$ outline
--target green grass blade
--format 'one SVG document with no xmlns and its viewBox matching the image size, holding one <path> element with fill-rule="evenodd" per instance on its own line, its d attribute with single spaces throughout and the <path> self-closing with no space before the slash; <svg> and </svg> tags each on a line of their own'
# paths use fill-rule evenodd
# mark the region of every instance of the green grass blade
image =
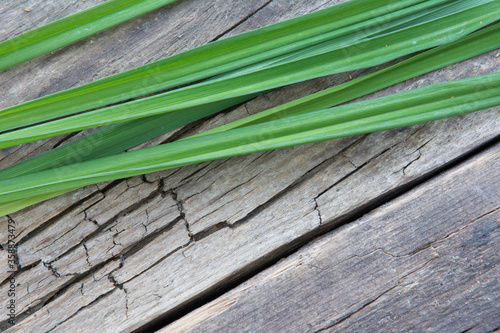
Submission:
<svg viewBox="0 0 500 333">
<path fill-rule="evenodd" d="M 140 144 L 169 131 L 173 130 L 247 100 L 255 96 L 245 96 L 240 98 L 222 101 L 206 107 L 204 106 L 140 119 L 112 125 L 102 128 L 77 140 L 15 164 L 0 171 L 0 181 L 28 173 L 80 162 L 116 154 Z"/>
<path fill-rule="evenodd" d="M 53 198 L 68 192 L 72 191 L 71 189 L 69 190 L 65 190 L 57 192 L 45 194 L 44 195 L 28 197 L 18 200 L 1 204 L 0 205 L 0 217 L 20 210 L 24 208 L 43 201 Z"/>
<path fill-rule="evenodd" d="M 205 135 L 254 124 L 337 105 L 408 79 L 457 62 L 464 60 L 500 47 L 500 22 L 490 27 L 483 29 L 455 42 L 427 51 L 391 67 L 349 82 L 322 91 L 239 120 L 199 134 Z M 177 117 L 194 116 L 188 120 L 197 120 L 196 113 L 189 113 L 181 111 L 150 117 L 109 126 L 76 141 L 39 155 L 0 171 L 0 179 L 6 179 L 30 172 L 39 171 L 52 167 L 56 167 L 115 154 L 127 149 L 183 124 Z"/>
<path fill-rule="evenodd" d="M 453 1 L 450 3 L 444 4 L 441 6 L 437 6 L 435 10 L 430 11 L 423 16 L 419 16 L 412 20 L 407 21 L 401 24 L 394 27 L 388 29 L 380 33 L 376 33 L 374 32 L 373 36 L 377 36 L 385 34 L 413 26 L 417 24 L 421 24 L 444 17 L 445 16 L 449 15 L 475 7 L 482 5 L 493 2 L 488 0 L 461 0 L 459 1 Z"/>
<path fill-rule="evenodd" d="M 379 37 L 400 30 L 430 22 L 446 16 L 491 2 L 491 0 L 484 0 L 480 1 L 474 0 L 461 0 L 463 1 L 448 3 L 441 3 L 434 7 L 427 7 L 426 9 L 398 19 L 391 20 L 391 27 L 386 28 L 382 26 L 379 27 L 382 32 L 377 32 L 375 28 L 371 34 L 364 39 Z M 274 65 L 278 65 L 282 63 L 289 62 L 295 60 L 299 60 L 313 55 L 330 51 L 334 49 L 334 48 L 330 40 L 322 43 L 312 46 L 300 51 L 284 57 L 275 63 Z"/>
<path fill-rule="evenodd" d="M 280 56 L 253 64 L 249 66 L 216 76 L 211 80 L 237 76 L 255 71 L 264 68 L 283 64 L 303 59 L 318 54 L 330 51 L 353 44 L 353 41 L 359 41 L 368 39 L 378 32 L 382 32 L 401 25 L 402 22 L 412 21 L 416 18 L 422 18 L 427 21 L 435 19 L 429 14 L 445 8 L 451 13 L 455 13 L 467 9 L 462 6 L 450 6 L 449 2 L 437 1 L 432 4 L 430 1 L 419 4 L 380 16 L 376 18 L 376 25 L 368 27 L 367 22 L 363 22 L 359 24 L 358 28 L 352 30 L 356 25 L 346 28 L 343 34 L 341 29 L 318 36 L 318 43 Z M 474 0 L 465 0 L 469 9 L 478 5 Z M 484 3 L 491 2 L 491 0 L 482 0 L 479 2 Z"/>
<path fill-rule="evenodd" d="M 374 73 L 279 106 L 199 134 L 205 135 L 245 126 L 255 124 L 337 105 L 408 79 L 457 62 L 464 60 L 500 47 L 500 22 L 490 27 L 483 29 L 457 41 L 422 53 L 389 68 Z M 141 119 L 109 126 L 76 141 L 39 155 L 0 171 L 0 179 L 6 179 L 30 172 L 40 171 L 50 167 L 56 167 L 115 154 L 125 150 L 185 123 L 180 121 L 184 115 L 194 116 L 185 122 L 197 120 L 196 113 L 187 113 L 180 111 Z M 203 117 L 212 112 L 202 113 Z"/>
<path fill-rule="evenodd" d="M 358 43 L 353 46 L 336 50 L 286 64 L 235 77 L 197 84 L 158 95 L 65 118 L 0 135 L 0 149 L 5 147 L 84 129 L 183 109 L 201 105 L 205 105 L 226 99 L 257 93 L 288 84 L 330 74 L 377 65 L 420 50 L 451 42 L 500 18 L 500 1 L 480 6 L 424 24 Z"/>
<path fill-rule="evenodd" d="M 176 1 L 177 0 L 110 0 L 103 3 L 32 30 L 0 43 L 0 71 L 58 49 L 121 23 Z"/>
<path fill-rule="evenodd" d="M 500 47 L 500 22 L 471 34 L 452 43 L 440 46 L 412 57 L 393 66 L 345 83 L 321 91 L 296 100 L 255 114 L 199 134 L 200 136 L 224 131 L 231 129 L 264 122 L 337 105 L 376 91 L 411 78 L 473 57 Z"/>
<path fill-rule="evenodd" d="M 141 67 L 65 91 L 14 106 L 0 111 L 0 131 L 7 130 L 122 101 L 197 81 L 282 55 L 331 39 L 336 34 L 341 35 L 365 30 L 369 33 L 371 28 L 380 25 L 379 16 L 424 3 L 431 7 L 449 0 L 381 0 L 377 1 L 365 0 L 352 0 L 348 2 L 290 20 L 218 41 L 164 59 Z M 367 33 L 362 33 L 355 38 L 361 38 Z M 419 6 L 414 10 L 422 10 Z"/>
<path fill-rule="evenodd" d="M 173 115 L 161 115 L 148 118 L 131 121 L 122 124 L 109 126 L 74 142 L 17 164 L 0 172 L 0 179 L 5 179 L 29 172 L 39 171 L 44 169 L 101 157 L 117 153 L 134 146 L 175 127 L 179 123 Z M 449 8 L 449 1 L 434 0 L 392 12 L 377 18 L 378 26 L 372 28 L 363 35 L 384 30 L 388 27 L 398 25 L 400 21 L 427 15 L 431 10 L 435 11 L 441 8 Z M 189 115 L 192 121 L 200 118 L 194 113 Z M 188 115 L 184 112 L 179 111 L 174 114 L 182 117 Z M 367 26 L 365 21 L 356 28 L 360 29 Z M 169 122 L 173 122 L 171 126 L 159 125 Z M 334 43 L 330 39 L 331 47 Z M 435 7 L 429 7 L 432 3 Z M 348 28 L 352 30 L 353 26 Z"/>
<path fill-rule="evenodd" d="M 0 203 L 10 204 L 14 201 L 36 196 L 41 196 L 99 182 L 112 180 L 204 161 L 335 138 L 399 127 L 461 114 L 500 105 L 500 72 L 461 80 L 437 84 L 364 102 L 360 102 L 288 117 L 282 119 L 235 129 L 202 137 L 193 138 L 95 160 L 21 176 L 0 182 Z M 0 210 L 1 214 L 6 214 L 5 210 Z"/>
</svg>

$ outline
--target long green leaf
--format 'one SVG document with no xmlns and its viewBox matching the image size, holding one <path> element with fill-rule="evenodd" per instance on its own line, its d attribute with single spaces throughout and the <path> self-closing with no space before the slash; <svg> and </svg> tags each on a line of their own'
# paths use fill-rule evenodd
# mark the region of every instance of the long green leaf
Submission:
<svg viewBox="0 0 500 333">
<path fill-rule="evenodd" d="M 110 0 L 98 5 L 32 30 L 0 43 L 0 71 L 58 49 L 126 21 L 176 1 L 177 0 Z"/>
<path fill-rule="evenodd" d="M 409 15 L 407 8 L 416 11 L 423 10 L 418 4 L 423 3 L 430 8 L 438 4 L 451 2 L 447 0 L 353 0 L 346 3 L 335 6 L 294 19 L 214 42 L 150 64 L 78 87 L 11 107 L 0 111 L 0 131 L 7 130 L 122 101 L 197 81 L 250 65 L 294 52 L 343 35 L 355 33 L 353 43 L 381 29 L 385 29 L 384 22 L 392 22 L 388 16 L 385 21 L 380 21 L 381 17 L 399 11 L 399 15 Z"/>
<path fill-rule="evenodd" d="M 0 135 L 0 148 L 88 128 L 159 114 L 212 103 L 226 99 L 262 92 L 276 87 L 334 73 L 373 66 L 392 60 L 407 54 L 454 41 L 465 35 L 499 19 L 500 15 L 500 1 L 479 6 L 444 18 L 364 41 L 348 47 L 324 53 L 294 62 L 263 69 L 259 71 L 239 76 L 194 85 L 135 101 L 93 111 L 11 132 Z"/>
<path fill-rule="evenodd" d="M 377 72 L 325 90 L 233 122 L 199 134 L 205 135 L 285 117 L 337 105 L 405 80 L 425 73 L 472 57 L 500 47 L 500 22 L 490 27 L 483 29 L 455 42 L 429 50 L 388 68 Z M 0 171 L 0 180 L 9 178 L 32 172 L 116 154 L 174 128 L 184 122 L 178 122 L 185 116 L 196 116 L 196 112 L 186 112 L 180 111 L 150 117 L 109 126 L 88 135 L 80 139 L 19 163 Z M 185 122 L 197 120 L 189 117 Z"/>
<path fill-rule="evenodd" d="M 0 171 L 0 180 L 9 178 L 32 172 L 98 158 L 118 153 L 147 141 L 162 134 L 188 124 L 239 103 L 246 101 L 255 96 L 245 96 L 240 98 L 227 100 L 207 106 L 197 107 L 190 109 L 159 115 L 107 126 L 72 142 L 15 164 Z"/>
<path fill-rule="evenodd" d="M 437 20 L 446 16 L 491 2 L 490 0 L 463 0 L 459 1 L 453 1 L 450 3 L 441 3 L 433 7 L 427 7 L 428 3 L 421 4 L 420 6 L 426 5 L 425 9 L 399 19 L 394 19 L 387 25 L 387 29 L 382 28 L 380 32 L 373 30 L 369 37 L 371 38 L 389 34 L 389 33 Z M 313 55 L 330 51 L 335 49 L 330 40 L 322 43 L 312 46 L 283 57 L 274 63 L 276 65 L 295 60 L 299 60 Z M 414 6 L 408 9 L 414 9 L 418 6 Z"/>
<path fill-rule="evenodd" d="M 10 204 L 14 201 L 37 196 L 42 196 L 94 183 L 132 176 L 204 161 L 278 148 L 410 125 L 488 108 L 500 104 L 500 72 L 467 79 L 437 84 L 368 101 L 355 103 L 317 111 L 226 131 L 134 151 L 100 159 L 25 175 L 0 182 L 0 203 Z M 0 214 L 9 213 L 1 207 Z"/>
<path fill-rule="evenodd" d="M 459 62 L 500 47 L 500 23 L 495 24 L 449 44 L 443 45 L 412 57 L 395 65 L 337 86 L 332 87 L 276 107 L 255 114 L 199 134 L 200 136 L 277 119 L 292 115 L 303 113 L 340 104 L 428 72 Z"/>
<path fill-rule="evenodd" d="M 10 213 L 18 211 L 24 208 L 32 205 L 58 196 L 68 192 L 72 191 L 72 189 L 68 189 L 70 190 L 65 190 L 57 192 L 45 194 L 38 196 L 27 197 L 22 199 L 6 203 L 0 204 L 0 217 Z"/>
<path fill-rule="evenodd" d="M 413 26 L 434 20 L 437 18 L 446 16 L 487 3 L 491 2 L 491 0 L 464 0 L 460 2 L 451 1 L 451 3 L 439 1 L 433 4 L 429 1 L 394 12 L 389 13 L 376 18 L 376 25 L 368 28 L 364 27 L 349 34 L 344 34 L 334 38 L 280 56 L 253 64 L 249 66 L 216 76 L 212 79 L 227 78 L 233 76 L 237 76 L 255 71 L 264 68 L 283 64 L 303 59 L 353 44 L 354 41 L 362 41 L 377 35 L 386 34 L 408 27 L 401 23 L 413 22 Z M 321 35 L 324 41 L 325 34 Z"/>
</svg>

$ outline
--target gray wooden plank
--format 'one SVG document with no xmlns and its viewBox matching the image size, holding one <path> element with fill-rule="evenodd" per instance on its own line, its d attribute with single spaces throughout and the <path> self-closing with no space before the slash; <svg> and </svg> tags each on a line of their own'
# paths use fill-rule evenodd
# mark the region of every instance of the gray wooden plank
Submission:
<svg viewBox="0 0 500 333">
<path fill-rule="evenodd" d="M 498 255 L 500 248 L 500 144 L 485 153 L 436 178 L 370 213 L 358 220 L 321 238 L 214 301 L 196 310 L 158 332 L 430 332 L 488 332 L 500 327 L 500 259 Z"/>
</svg>

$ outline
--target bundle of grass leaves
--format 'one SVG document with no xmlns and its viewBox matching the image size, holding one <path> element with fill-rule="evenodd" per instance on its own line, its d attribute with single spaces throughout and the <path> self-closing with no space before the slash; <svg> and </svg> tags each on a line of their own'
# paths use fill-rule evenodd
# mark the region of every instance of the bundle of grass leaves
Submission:
<svg viewBox="0 0 500 333">
<path fill-rule="evenodd" d="M 8 108 L 0 111 L 0 149 L 99 126 L 98 130 L 73 142 L 0 170 L 0 216 L 83 186 L 211 160 L 411 125 L 489 108 L 500 104 L 500 73 L 442 83 L 386 97 L 344 105 L 340 104 L 422 74 L 500 47 L 500 0 L 353 0 L 303 16 L 205 45 L 123 73 Z M 157 146 L 122 152 L 162 134 L 245 101 L 278 87 L 327 75 L 375 66 L 410 55 L 414 56 L 385 69 L 197 135 Z M 111 0 L 88 10 L 93 15 L 78 14 L 78 20 L 64 19 L 4 42 L 0 44 L 0 70 L 18 63 L 12 59 L 28 60 L 42 54 L 37 45 L 44 45 L 43 51 L 47 52 L 82 38 L 75 31 L 86 31 L 90 34 L 174 1 L 130 0 Z M 79 163 L 70 163 L 74 147 L 91 146 L 78 156 Z"/>
</svg>

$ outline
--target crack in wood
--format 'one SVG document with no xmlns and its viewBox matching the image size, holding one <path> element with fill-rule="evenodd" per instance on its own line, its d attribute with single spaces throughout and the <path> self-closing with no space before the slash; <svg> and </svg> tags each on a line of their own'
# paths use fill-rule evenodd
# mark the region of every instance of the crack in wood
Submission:
<svg viewBox="0 0 500 333">
<path fill-rule="evenodd" d="M 91 306 L 99 302 L 103 299 L 109 296 L 115 290 L 110 290 L 99 296 L 94 300 L 88 304 L 81 308 L 64 320 L 60 322 L 51 329 L 46 332 L 48 333 L 56 331 L 58 330 L 55 330 L 62 324 L 70 320 L 77 315 L 82 311 Z M 118 289 L 117 287 L 114 289 Z"/>
<path fill-rule="evenodd" d="M 494 214 L 500 210 L 500 207 L 498 207 L 494 209 L 481 215 L 470 222 L 466 224 L 457 230 L 450 233 L 444 237 L 431 243 L 429 246 L 432 246 L 433 244 L 441 242 L 458 234 L 469 227 L 487 216 Z M 442 245 L 438 245 L 433 248 L 437 248 L 441 246 Z M 499 227 L 496 228 L 492 230 L 494 230 L 498 229 Z"/>
<path fill-rule="evenodd" d="M 68 274 L 62 275 L 57 272 L 53 267 L 45 263 L 42 264 L 49 269 L 56 278 L 67 277 L 72 277 L 63 284 L 60 288 L 45 296 L 40 298 L 39 302 L 32 304 L 24 311 L 19 312 L 16 316 L 18 318 L 17 322 L 21 322 L 29 316 L 44 307 L 53 302 L 65 292 L 74 285 L 94 274 L 101 269 L 116 259 L 113 258 L 105 262 L 98 264 L 92 267 L 86 272 L 82 274 Z M 0 327 L 4 324 L 0 321 Z M 83 287 L 83 284 L 80 286 Z M 95 281 L 95 275 L 94 278 Z M 29 283 L 28 286 L 29 289 Z"/>
<path fill-rule="evenodd" d="M 88 256 L 88 250 L 85 243 L 92 239 L 98 235 L 104 230 L 110 228 L 115 221 L 121 216 L 123 216 L 127 213 L 132 211 L 146 203 L 154 199 L 161 191 L 159 186 L 158 188 L 145 198 L 127 207 L 121 211 L 117 213 L 110 219 L 102 223 L 98 223 L 99 227 L 95 231 L 83 238 L 80 242 L 59 255 L 59 256 L 51 261 L 52 263 L 58 260 L 67 254 L 75 250 L 78 246 L 83 245 Z M 90 207 L 86 208 L 89 209 Z"/>
<path fill-rule="evenodd" d="M 194 172 L 180 180 L 179 183 L 180 184 L 184 183 L 185 182 L 190 179 L 194 179 L 194 176 L 198 175 L 197 179 L 195 181 L 199 180 L 201 178 L 209 172 L 210 172 L 211 169 L 208 167 L 211 166 L 213 161 L 209 161 L 211 162 L 205 162 L 205 165 L 204 165 L 200 168 L 194 171 Z M 199 175 L 202 171 L 206 171 L 203 174 Z"/>
<path fill-rule="evenodd" d="M 314 204 L 314 210 L 317 212 L 319 220 L 319 226 L 323 225 L 324 224 L 323 219 L 319 205 L 316 198 L 313 198 Z"/>
<path fill-rule="evenodd" d="M 227 221 L 220 222 L 213 227 L 209 227 L 208 229 L 198 232 L 195 236 L 195 240 L 200 240 L 226 227 L 236 228 L 252 218 L 276 202 L 281 198 L 320 171 L 325 167 L 330 164 L 333 160 L 339 156 L 342 156 L 343 153 L 363 140 L 365 136 L 362 137 L 343 149 L 338 153 L 315 166 L 296 179 L 296 180 L 273 196 L 263 203 L 253 209 L 243 217 L 231 223 L 227 223 Z"/>
<path fill-rule="evenodd" d="M 144 270 L 140 272 L 136 275 L 130 278 L 123 281 L 122 284 L 124 284 L 137 277 L 158 265 L 160 263 L 164 260 L 176 253 L 180 251 L 189 247 L 189 246 L 195 241 L 191 240 L 189 242 L 184 245 L 181 246 L 176 248 L 170 252 L 169 252 L 157 260 L 151 265 Z"/>
<path fill-rule="evenodd" d="M 380 299 L 401 285 L 401 281 L 421 270 L 425 268 L 429 263 L 437 258 L 432 258 L 426 262 L 419 268 L 406 274 L 400 278 L 398 280 L 394 285 L 383 292 L 371 300 L 362 304 L 359 308 L 351 312 L 340 318 L 333 323 L 326 327 L 315 331 L 315 333 L 319 333 L 328 331 L 332 329 L 336 326 L 352 318 L 357 314 L 361 312 L 370 306 L 374 304 Z"/>
<path fill-rule="evenodd" d="M 178 195 L 174 189 L 169 190 L 165 193 L 169 194 L 176 203 L 179 211 L 180 217 L 183 221 L 184 221 L 187 232 L 190 238 L 194 240 L 194 236 L 190 230 L 190 226 L 185 213 L 183 201 L 178 198 Z M 162 179 L 160 182 L 162 184 L 159 188 L 164 188 L 163 181 Z"/>
<path fill-rule="evenodd" d="M 228 34 L 242 24 L 247 21 L 265 7 L 272 2 L 273 2 L 273 0 L 269 0 L 255 10 L 234 24 L 234 25 L 227 29 L 217 35 L 211 40 L 212 42 L 217 40 Z"/>
<path fill-rule="evenodd" d="M 422 156 L 421 149 L 423 149 L 427 144 L 433 140 L 436 136 L 434 136 L 428 140 L 414 150 L 414 152 L 409 155 L 411 155 L 417 152 L 418 152 L 418 156 L 405 165 L 402 169 L 403 175 L 407 176 L 406 175 L 406 169 L 412 165 L 419 160 Z M 413 134 L 409 137 L 411 138 L 412 137 L 418 132 L 422 129 L 424 128 L 425 124 L 423 126 Z"/>
<path fill-rule="evenodd" d="M 60 278 L 61 276 L 53 266 L 49 263 L 47 263 L 42 260 L 41 259 L 42 264 L 49 270 L 51 271 L 53 275 L 57 278 Z"/>
</svg>

